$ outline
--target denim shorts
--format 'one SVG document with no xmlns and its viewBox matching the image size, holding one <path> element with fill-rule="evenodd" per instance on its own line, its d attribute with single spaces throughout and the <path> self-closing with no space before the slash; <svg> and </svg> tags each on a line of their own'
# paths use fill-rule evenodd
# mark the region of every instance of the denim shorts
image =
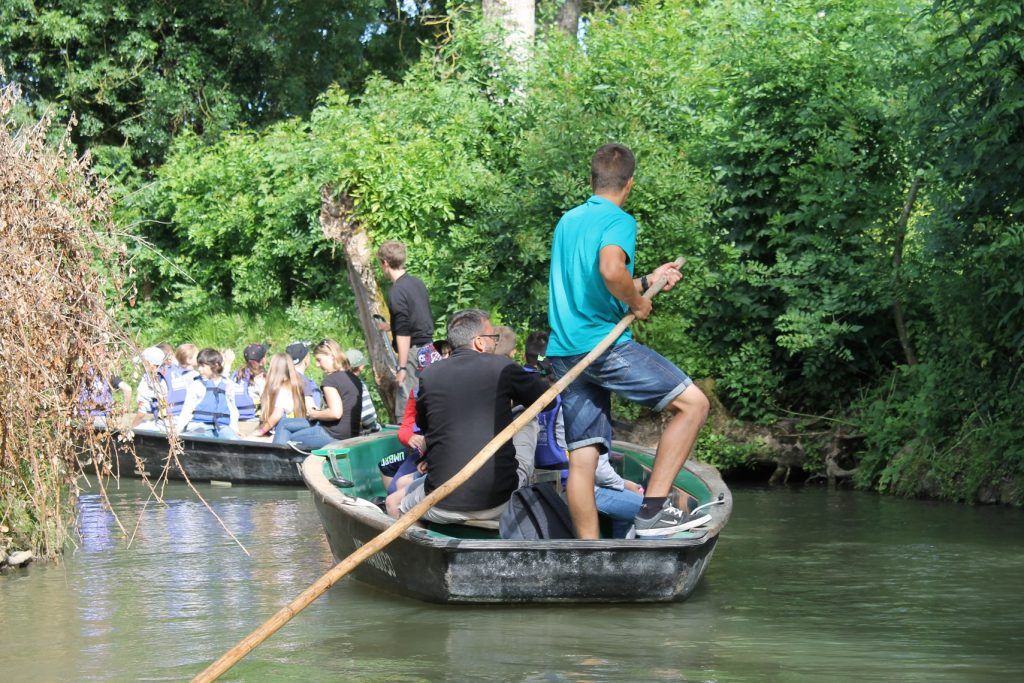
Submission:
<svg viewBox="0 0 1024 683">
<path fill-rule="evenodd" d="M 610 452 L 612 439 L 611 410 L 611 393 L 659 412 L 692 384 L 692 380 L 672 363 L 656 352 L 634 341 L 630 340 L 614 346 L 598 357 L 562 394 L 567 446 L 569 451 L 596 444 L 603 452 Z M 561 377 L 569 372 L 586 354 L 564 357 L 549 357 L 555 377 Z"/>
</svg>

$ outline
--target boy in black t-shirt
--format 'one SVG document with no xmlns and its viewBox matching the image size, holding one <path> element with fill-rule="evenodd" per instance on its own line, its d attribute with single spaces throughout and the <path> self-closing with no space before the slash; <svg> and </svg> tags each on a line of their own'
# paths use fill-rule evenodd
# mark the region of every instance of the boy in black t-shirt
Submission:
<svg viewBox="0 0 1024 683">
<path fill-rule="evenodd" d="M 392 283 L 387 295 L 387 303 L 391 319 L 392 342 L 397 358 L 395 376 L 398 387 L 395 398 L 395 415 L 401 417 L 410 394 L 415 391 L 418 383 L 415 363 L 416 355 L 420 347 L 432 343 L 434 326 L 427 289 L 421 280 L 407 273 L 405 269 L 407 253 L 403 243 L 390 239 L 381 245 L 377 254 L 381 269 Z"/>
</svg>

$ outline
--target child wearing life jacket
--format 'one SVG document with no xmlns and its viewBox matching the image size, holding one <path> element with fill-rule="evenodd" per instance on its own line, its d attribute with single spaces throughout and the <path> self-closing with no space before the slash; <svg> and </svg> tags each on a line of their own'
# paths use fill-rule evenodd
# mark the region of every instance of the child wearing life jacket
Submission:
<svg viewBox="0 0 1024 683">
<path fill-rule="evenodd" d="M 269 434 L 283 418 L 305 418 L 307 411 L 307 399 L 304 395 L 304 385 L 289 353 L 278 353 L 272 357 L 263 396 L 261 402 L 260 425 L 252 435 L 259 437 Z"/>
<path fill-rule="evenodd" d="M 116 375 L 106 378 L 94 368 L 88 368 L 86 374 L 87 378 L 80 389 L 78 402 L 80 415 L 90 421 L 94 430 L 99 431 L 106 431 L 108 427 L 108 421 L 114 410 L 114 391 L 119 391 L 123 394 L 125 406 L 129 406 L 131 402 L 132 390 L 129 384 Z"/>
<path fill-rule="evenodd" d="M 222 377 L 223 369 L 223 360 L 220 352 L 212 348 L 204 348 L 198 353 L 197 362 L 199 377 L 192 380 L 188 387 L 183 407 L 175 420 L 175 424 L 179 431 L 225 439 L 236 439 L 238 431 L 238 412 L 235 402 L 235 388 L 232 382 Z"/>
<path fill-rule="evenodd" d="M 179 346 L 175 352 L 175 357 L 178 363 L 178 366 L 184 370 L 190 370 L 197 371 L 197 355 L 199 350 L 196 344 L 186 343 Z"/>
<path fill-rule="evenodd" d="M 269 346 L 265 344 L 251 343 L 243 350 L 243 357 L 246 363 L 233 375 L 232 380 L 237 386 L 235 398 L 240 420 L 256 420 L 260 409 L 260 402 L 266 383 L 266 374 L 264 364 L 265 356 Z"/>
<path fill-rule="evenodd" d="M 180 413 L 185 401 L 186 391 L 194 376 L 194 372 L 182 369 L 172 362 L 173 356 L 168 356 L 160 346 L 145 348 L 141 355 L 143 374 L 136 393 L 137 412 L 132 425 L 134 427 L 147 420 L 152 420 L 154 427 L 163 429 L 168 421 L 177 417 Z"/>
</svg>

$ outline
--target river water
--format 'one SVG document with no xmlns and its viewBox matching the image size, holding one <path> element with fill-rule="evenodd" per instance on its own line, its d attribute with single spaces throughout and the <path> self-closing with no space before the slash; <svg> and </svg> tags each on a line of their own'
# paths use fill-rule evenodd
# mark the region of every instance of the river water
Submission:
<svg viewBox="0 0 1024 683">
<path fill-rule="evenodd" d="M 742 488 L 734 490 L 736 505 L 703 582 L 687 602 L 667 605 L 583 606 L 437 606 L 391 596 L 349 579 L 343 580 L 229 672 L 225 679 L 257 681 L 424 681 L 433 680 L 554 681 L 819 681 L 824 679 L 954 681 L 1015 680 L 1024 668 L 1024 516 L 1019 510 L 900 500 L 847 491 Z M 168 484 L 163 505 L 145 504 L 148 492 L 139 482 L 125 481 L 109 498 L 126 527 L 142 519 L 130 549 L 98 495 L 82 496 L 80 547 L 57 566 L 37 566 L 0 576 L 0 680 L 182 680 L 200 671 L 326 571 L 332 562 L 310 494 L 300 488 L 199 486 L 199 490 L 252 555 L 246 556 L 186 485 Z"/>
</svg>

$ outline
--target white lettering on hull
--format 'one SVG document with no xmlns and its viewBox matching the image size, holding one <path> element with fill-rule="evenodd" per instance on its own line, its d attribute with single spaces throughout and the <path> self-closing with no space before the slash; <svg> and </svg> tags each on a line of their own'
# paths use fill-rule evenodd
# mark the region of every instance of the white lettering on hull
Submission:
<svg viewBox="0 0 1024 683">
<path fill-rule="evenodd" d="M 370 565 L 393 578 L 397 578 L 397 574 L 394 568 L 392 558 L 385 552 L 379 551 L 367 559 L 366 563 Z M 365 544 L 357 539 L 353 539 L 354 544 L 357 549 Z"/>
</svg>

